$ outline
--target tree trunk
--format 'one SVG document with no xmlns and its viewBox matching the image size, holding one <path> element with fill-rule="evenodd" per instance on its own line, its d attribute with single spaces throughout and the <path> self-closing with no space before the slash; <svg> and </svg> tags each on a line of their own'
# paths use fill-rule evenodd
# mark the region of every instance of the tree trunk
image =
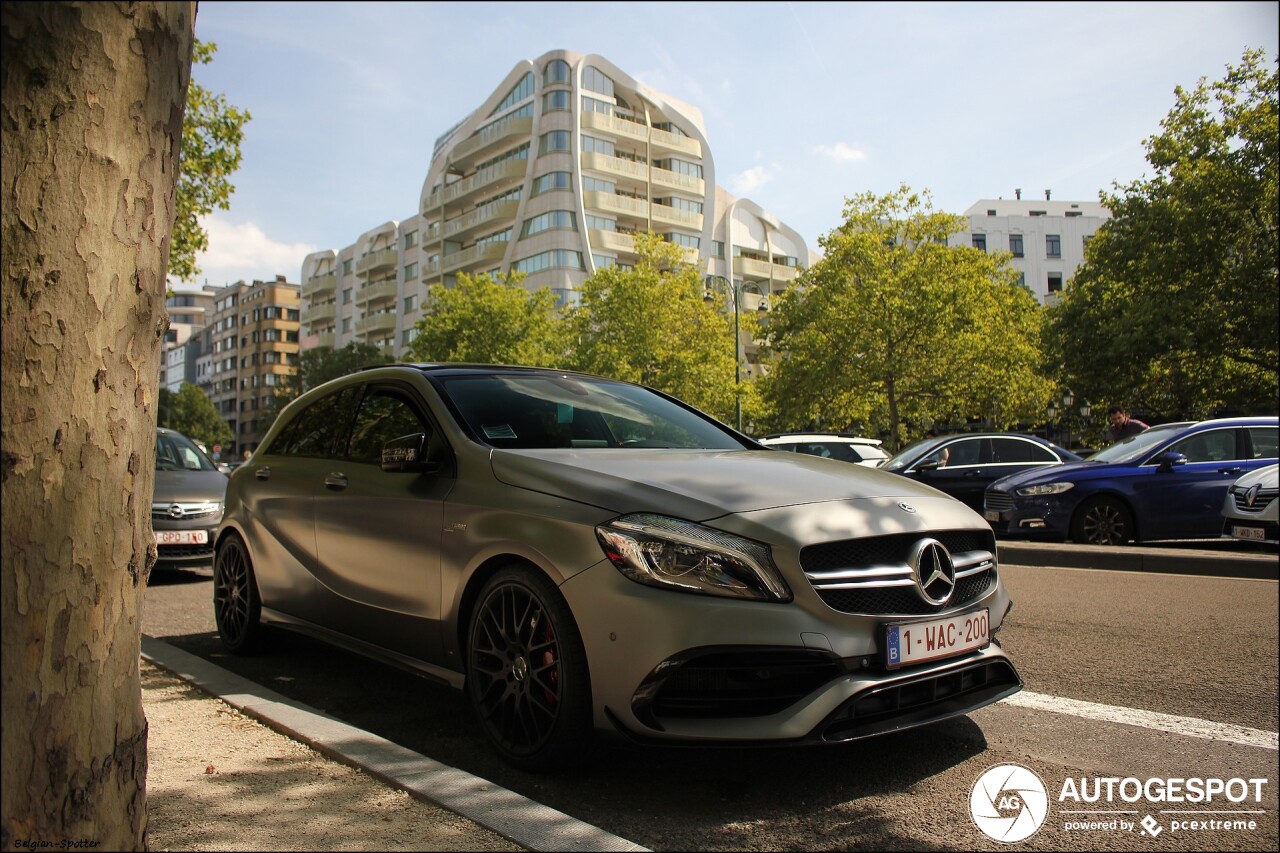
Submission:
<svg viewBox="0 0 1280 853">
<path fill-rule="evenodd" d="M 145 849 L 146 728 L 139 681 L 139 608 L 155 553 L 148 514 L 154 479 L 154 434 L 161 339 L 167 327 L 165 275 L 173 217 L 181 132 L 194 35 L 196 3 L 21 3 L 4 3 L 0 15 L 0 69 L 3 179 L 2 408 L 0 439 L 3 505 L 0 580 L 0 635 L 3 651 L 0 845 L 6 850 L 84 841 L 101 850 Z"/>
</svg>

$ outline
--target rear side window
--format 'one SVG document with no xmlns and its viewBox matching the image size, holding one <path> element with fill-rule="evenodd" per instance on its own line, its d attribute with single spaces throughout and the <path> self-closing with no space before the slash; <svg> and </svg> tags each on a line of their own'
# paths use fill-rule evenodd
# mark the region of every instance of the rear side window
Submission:
<svg viewBox="0 0 1280 853">
<path fill-rule="evenodd" d="M 315 457 L 329 457 L 337 454 L 345 441 L 358 389 L 347 388 L 321 398 L 298 414 L 278 435 L 266 452 L 272 455 Z"/>
<path fill-rule="evenodd" d="M 1053 463 L 1059 460 L 1047 449 L 1034 442 L 1011 438 L 994 438 L 992 442 L 992 461 L 996 463 Z"/>
<path fill-rule="evenodd" d="M 1250 439 L 1251 459 L 1277 459 L 1278 439 L 1280 431 L 1277 427 L 1249 427 L 1247 431 Z"/>
</svg>

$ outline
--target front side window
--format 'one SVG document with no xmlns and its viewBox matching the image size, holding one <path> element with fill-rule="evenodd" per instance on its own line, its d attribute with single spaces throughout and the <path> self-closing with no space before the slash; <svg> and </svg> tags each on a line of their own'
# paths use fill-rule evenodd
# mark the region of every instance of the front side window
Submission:
<svg viewBox="0 0 1280 853">
<path fill-rule="evenodd" d="M 1202 432 L 1179 441 L 1170 447 L 1169 451 L 1185 454 L 1189 463 L 1230 461 L 1237 458 L 1236 437 L 1237 429 L 1220 429 Z"/>
<path fill-rule="evenodd" d="M 279 433 L 266 450 L 266 454 L 277 455 L 326 458 L 337 454 L 340 443 L 345 439 L 358 389 L 346 388 L 324 396 L 296 415 L 284 429 Z"/>
<path fill-rule="evenodd" d="M 1246 429 L 1250 439 L 1250 459 L 1276 459 L 1280 432 L 1276 427 L 1250 427 Z"/>
<path fill-rule="evenodd" d="M 404 395 L 392 390 L 376 390 L 369 393 L 361 403 L 354 423 L 347 449 L 346 456 L 354 462 L 380 465 L 382 447 L 391 440 L 421 432 L 430 433 L 429 429 L 414 407 Z"/>
</svg>

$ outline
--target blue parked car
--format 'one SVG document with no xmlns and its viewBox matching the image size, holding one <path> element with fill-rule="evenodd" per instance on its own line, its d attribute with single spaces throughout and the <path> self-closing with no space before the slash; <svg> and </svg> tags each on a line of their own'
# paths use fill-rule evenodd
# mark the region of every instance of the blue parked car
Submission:
<svg viewBox="0 0 1280 853">
<path fill-rule="evenodd" d="M 1228 488 L 1243 474 L 1277 462 L 1278 424 L 1277 417 L 1249 417 L 1156 426 L 1109 447 L 1080 462 L 1014 474 L 994 482 L 985 492 L 984 515 L 998 535 L 1111 545 L 1150 540 L 1218 538 L 1222 530 L 1221 510 Z"/>
</svg>

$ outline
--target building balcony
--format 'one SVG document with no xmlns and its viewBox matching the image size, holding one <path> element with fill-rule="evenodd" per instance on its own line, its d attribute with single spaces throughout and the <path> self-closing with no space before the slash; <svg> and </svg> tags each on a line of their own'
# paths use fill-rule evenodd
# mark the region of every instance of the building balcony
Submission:
<svg viewBox="0 0 1280 853">
<path fill-rule="evenodd" d="M 652 181 L 656 186 L 675 189 L 701 196 L 705 196 L 705 183 L 703 179 L 690 176 L 664 169 L 653 167 L 650 171 Z"/>
<path fill-rule="evenodd" d="M 312 299 L 318 296 L 327 295 L 336 292 L 337 277 L 335 272 L 329 272 L 312 277 L 300 287 L 301 298 Z"/>
<path fill-rule="evenodd" d="M 701 232 L 703 225 L 703 215 L 665 205 L 654 203 L 652 207 L 652 215 L 655 222 L 669 225 L 673 225 L 694 231 Z"/>
<path fill-rule="evenodd" d="M 647 222 L 649 218 L 649 205 L 648 201 L 615 194 L 597 191 L 584 192 L 584 203 L 587 209 L 593 209 L 611 212 L 643 220 Z"/>
<path fill-rule="evenodd" d="M 649 129 L 646 125 L 623 119 L 616 116 L 593 112 L 582 112 L 580 124 L 582 129 L 591 129 L 604 131 L 622 137 L 641 142 L 647 142 L 649 137 Z"/>
<path fill-rule="evenodd" d="M 649 166 L 625 159 L 594 152 L 583 152 L 580 157 L 581 167 L 585 170 L 591 170 L 596 171 L 643 184 L 647 183 L 649 179 Z"/>
<path fill-rule="evenodd" d="M 357 260 L 355 266 L 357 274 L 362 275 L 371 274 L 378 271 L 394 268 L 397 262 L 398 254 L 395 248 L 387 248 L 367 253 Z"/>
<path fill-rule="evenodd" d="M 359 288 L 354 295 L 354 300 L 357 305 L 376 304 L 388 301 L 394 301 L 398 293 L 397 282 L 393 279 L 376 282 Z"/>
<path fill-rule="evenodd" d="M 589 229 L 587 232 L 589 243 L 592 249 L 601 249 L 634 254 L 635 250 L 634 239 L 630 234 L 594 229 Z"/>
<path fill-rule="evenodd" d="M 466 215 L 445 222 L 443 231 L 445 238 L 457 240 L 476 230 L 505 221 L 509 222 L 514 221 L 519 207 L 519 201 L 500 201 L 487 204 Z"/>
<path fill-rule="evenodd" d="M 527 116 L 503 120 L 490 126 L 483 131 L 457 144 L 448 154 L 449 163 L 457 165 L 471 159 L 475 159 L 496 151 L 505 141 L 517 137 L 529 137 L 532 132 L 532 117 Z"/>
<path fill-rule="evenodd" d="M 701 143 L 697 140 L 690 137 L 677 135 L 666 131 L 653 129 L 650 140 L 652 146 L 671 152 L 684 154 L 701 159 L 702 155 Z"/>
<path fill-rule="evenodd" d="M 447 272 L 456 270 L 476 264 L 500 261 L 505 255 L 508 243 L 504 241 L 498 241 L 476 246 L 451 254 L 445 255 L 443 261 L 443 269 Z"/>
<path fill-rule="evenodd" d="M 425 202 L 424 213 L 428 213 L 443 204 L 451 204 L 464 201 L 472 195 L 499 185 L 503 182 L 513 182 L 523 180 L 528 170 L 528 160 L 519 158 L 492 165 L 462 180 L 457 181 L 431 193 Z"/>
<path fill-rule="evenodd" d="M 373 334 L 394 331 L 396 324 L 396 315 L 392 312 L 387 312 L 365 316 L 357 320 L 355 324 L 355 331 L 359 334 Z"/>
<path fill-rule="evenodd" d="M 308 306 L 300 312 L 300 322 L 304 324 L 310 324 L 323 323 L 327 321 L 332 322 L 336 317 L 336 302 L 328 302 L 320 304 Z"/>
<path fill-rule="evenodd" d="M 319 347 L 323 347 L 334 348 L 336 337 L 332 331 L 318 333 L 313 335 L 314 341 L 314 346 Z"/>
</svg>

